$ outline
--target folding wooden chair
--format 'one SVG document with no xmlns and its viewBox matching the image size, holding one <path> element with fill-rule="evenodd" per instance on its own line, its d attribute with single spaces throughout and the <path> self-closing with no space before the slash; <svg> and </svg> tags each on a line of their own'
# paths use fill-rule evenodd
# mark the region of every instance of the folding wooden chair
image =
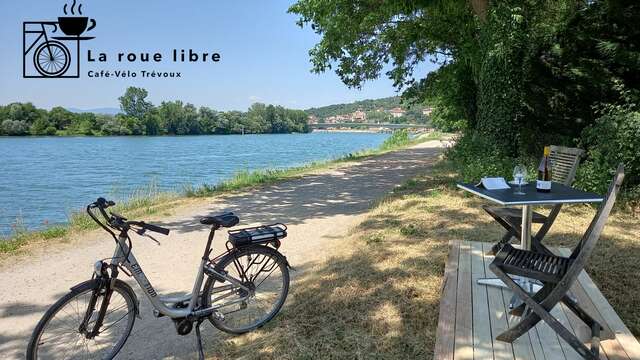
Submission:
<svg viewBox="0 0 640 360">
<path fill-rule="evenodd" d="M 569 290 L 586 264 L 601 234 L 615 201 L 618 192 L 624 177 L 624 167 L 620 165 L 604 200 L 586 232 L 569 257 L 563 257 L 531 251 L 521 250 L 507 244 L 499 251 L 494 260 L 490 265 L 490 269 L 508 286 L 513 290 L 514 294 L 526 304 L 526 308 L 520 322 L 497 336 L 497 340 L 511 343 L 536 325 L 540 320 L 544 320 L 549 326 L 582 356 L 586 359 L 596 360 L 599 356 L 599 334 L 602 327 L 568 295 Z M 556 319 L 550 313 L 551 309 L 555 306 L 561 301 L 584 322 L 592 331 L 591 349 L 588 348 Z M 513 280 L 510 275 L 517 275 L 541 281 L 543 288 L 534 295 L 530 295 Z"/>
<path fill-rule="evenodd" d="M 573 183 L 580 160 L 585 150 L 580 149 L 551 145 L 550 150 L 550 158 L 553 165 L 552 170 L 552 181 L 569 186 Z M 520 209 L 509 207 L 494 207 L 484 205 L 483 209 L 508 231 L 505 234 L 499 242 L 493 246 L 491 254 L 495 254 L 503 246 L 509 242 L 513 237 L 520 238 L 520 227 L 522 223 L 522 213 Z M 532 222 L 543 224 L 532 240 L 532 248 L 539 252 L 550 254 L 552 253 L 540 243 L 553 224 L 562 207 L 562 203 L 554 206 L 548 216 L 535 212 L 532 215 Z"/>
</svg>

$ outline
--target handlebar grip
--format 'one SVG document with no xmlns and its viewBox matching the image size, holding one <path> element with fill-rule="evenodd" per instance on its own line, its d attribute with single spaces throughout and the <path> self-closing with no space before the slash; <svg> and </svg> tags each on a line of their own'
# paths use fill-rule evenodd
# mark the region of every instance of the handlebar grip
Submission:
<svg viewBox="0 0 640 360">
<path fill-rule="evenodd" d="M 170 232 L 170 230 L 156 225 L 144 223 L 143 227 L 148 230 L 154 232 L 156 232 L 161 234 L 168 235 Z"/>
<path fill-rule="evenodd" d="M 102 208 L 105 209 L 107 208 L 115 205 L 115 202 L 113 201 L 108 201 L 104 198 L 101 197 L 97 199 L 95 203 L 97 206 Z"/>
</svg>

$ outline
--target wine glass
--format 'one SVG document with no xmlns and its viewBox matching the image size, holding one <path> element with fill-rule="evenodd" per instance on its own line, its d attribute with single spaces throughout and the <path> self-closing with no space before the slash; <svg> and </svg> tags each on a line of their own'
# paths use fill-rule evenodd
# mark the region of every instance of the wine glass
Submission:
<svg viewBox="0 0 640 360">
<path fill-rule="evenodd" d="M 522 190 L 522 185 L 527 175 L 527 168 L 520 164 L 515 167 L 513 172 L 514 182 L 518 185 L 518 189 L 513 193 L 516 195 L 525 195 L 525 194 Z"/>
</svg>

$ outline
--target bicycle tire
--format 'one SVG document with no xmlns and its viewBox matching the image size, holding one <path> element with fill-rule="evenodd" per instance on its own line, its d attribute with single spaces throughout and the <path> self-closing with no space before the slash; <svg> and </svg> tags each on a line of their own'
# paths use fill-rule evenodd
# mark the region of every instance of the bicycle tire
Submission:
<svg viewBox="0 0 640 360">
<path fill-rule="evenodd" d="M 38 46 L 34 53 L 33 59 L 35 68 L 42 76 L 49 77 L 58 77 L 63 76 L 70 67 L 71 59 L 71 55 L 67 47 L 62 43 L 58 41 L 51 40 Z M 54 71 L 49 70 L 40 62 L 42 54 L 41 54 L 45 49 L 49 50 L 52 46 L 53 47 L 59 50 L 58 55 L 62 56 L 64 60 L 61 65 L 59 69 L 51 68 L 56 70 Z M 51 61 L 49 64 L 53 64 Z"/>
<path fill-rule="evenodd" d="M 27 360 L 42 360 L 38 353 L 43 332 L 58 313 L 62 310 L 75 299 L 86 294 L 90 294 L 93 290 L 97 288 L 97 280 L 90 280 L 73 287 L 71 291 L 61 298 L 50 307 L 38 323 L 33 332 L 27 348 L 26 357 Z M 116 280 L 115 284 L 113 288 L 113 292 L 119 294 L 124 300 L 128 310 L 125 316 L 128 316 L 127 323 L 125 330 L 110 352 L 101 359 L 113 359 L 123 347 L 127 340 L 133 327 L 138 310 L 137 307 L 137 298 L 129 286 L 120 280 Z M 67 356 L 69 352 L 65 352 L 63 359 L 73 358 L 73 356 Z M 53 358 L 62 358 L 57 355 Z M 68 322 L 64 322 L 67 326 Z M 112 301 L 108 303 L 111 305 Z"/>
<path fill-rule="evenodd" d="M 275 317 L 282 307 L 287 298 L 290 282 L 290 278 L 288 268 L 288 263 L 285 257 L 275 249 L 265 246 L 248 246 L 239 249 L 223 257 L 215 266 L 216 271 L 220 272 L 225 270 L 234 260 L 250 254 L 267 256 L 275 261 L 275 265 L 280 271 L 282 275 L 282 288 L 281 293 L 277 300 L 273 305 L 270 312 L 258 322 L 242 327 L 231 327 L 227 317 L 222 321 L 214 315 L 209 317 L 209 321 L 217 328 L 222 331 L 233 334 L 241 334 L 249 332 L 261 327 Z M 214 276 L 208 276 L 203 291 L 201 302 L 205 308 L 212 306 L 212 291 L 217 281 Z"/>
</svg>

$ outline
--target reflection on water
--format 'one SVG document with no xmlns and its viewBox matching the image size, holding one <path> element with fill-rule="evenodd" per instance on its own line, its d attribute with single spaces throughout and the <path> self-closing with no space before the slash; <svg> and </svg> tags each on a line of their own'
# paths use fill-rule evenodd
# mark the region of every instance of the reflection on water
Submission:
<svg viewBox="0 0 640 360">
<path fill-rule="evenodd" d="M 184 185 L 212 184 L 232 176 L 234 172 L 243 169 L 250 170 L 271 167 L 290 167 L 315 160 L 328 159 L 360 150 L 379 146 L 388 135 L 368 133 L 314 133 L 310 134 L 223 136 L 143 137 L 68 138 L 52 137 L 24 138 L 0 138 L 0 234 L 10 234 L 13 224 L 20 222 L 29 229 L 39 228 L 46 224 L 65 222 L 70 211 L 79 209 L 99 196 L 125 198 L 134 191 L 154 183 L 162 190 L 181 190 Z"/>
</svg>

